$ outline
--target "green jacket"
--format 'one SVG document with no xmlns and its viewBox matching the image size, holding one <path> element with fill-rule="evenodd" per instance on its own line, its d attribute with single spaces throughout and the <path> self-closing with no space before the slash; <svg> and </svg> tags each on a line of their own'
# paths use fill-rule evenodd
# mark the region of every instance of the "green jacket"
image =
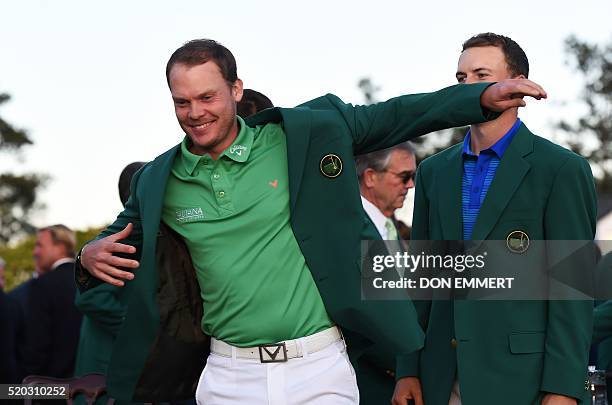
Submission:
<svg viewBox="0 0 612 405">
<path fill-rule="evenodd" d="M 416 303 L 420 322 L 426 333 L 425 345 L 419 356 L 408 356 L 398 363 L 398 376 L 420 376 L 425 404 L 430 405 L 447 405 L 454 380 L 458 377 L 463 404 L 538 404 L 542 393 L 549 392 L 580 398 L 585 394 L 585 379 L 592 324 L 592 301 L 503 301 L 451 300 L 447 299 Z M 596 196 L 589 164 L 579 156 L 531 133 L 523 123 L 503 156 L 478 216 L 473 232 L 473 240 L 505 241 L 510 232 L 521 229 L 532 241 L 555 240 L 592 240 L 595 233 L 596 211 Z M 462 144 L 458 144 L 426 160 L 420 165 L 417 175 L 412 240 L 463 240 L 461 189 L 463 171 Z M 504 250 L 504 260 L 512 266 L 520 262 L 520 255 Z M 573 267 L 572 274 L 579 278 L 583 267 Z M 546 256 L 534 258 L 546 262 Z"/>
<path fill-rule="evenodd" d="M 353 359 L 373 343 L 380 344 L 392 353 L 409 353 L 419 349 L 423 342 L 423 333 L 418 326 L 414 309 L 411 302 L 361 301 L 359 255 L 361 235 L 367 227 L 361 202 L 353 156 L 385 148 L 406 140 L 440 129 L 484 121 L 488 118 L 480 105 L 480 96 L 488 84 L 453 86 L 434 93 L 403 96 L 372 106 L 352 106 L 331 95 L 320 97 L 293 109 L 276 108 L 265 111 L 246 121 L 251 126 L 281 121 L 287 138 L 291 226 L 330 316 L 343 330 Z M 138 390 L 139 379 L 160 332 L 160 317 L 156 294 L 159 284 L 159 275 L 155 265 L 156 243 L 166 181 L 180 146 L 176 146 L 146 165 L 133 179 L 131 197 L 122 213 L 99 237 L 118 232 L 130 222 L 136 226 L 127 242 L 136 246 L 140 264 L 135 279 L 117 291 L 117 300 L 121 302 L 126 311 L 117 311 L 116 319 L 121 325 L 117 330 L 107 374 L 107 382 L 111 397 L 126 401 L 152 399 L 133 397 Z M 336 178 L 330 178 L 322 174 L 321 161 L 327 154 L 335 154 L 341 159 L 343 170 Z M 81 291 L 77 303 L 96 300 L 86 298 L 100 288 L 99 281 L 77 276 Z M 83 307 L 86 314 L 93 318 L 101 314 Z M 116 316 L 106 312 L 105 317 Z M 99 302 L 100 307 L 109 303 Z"/>
<path fill-rule="evenodd" d="M 596 274 L 598 285 L 602 285 L 597 296 L 605 300 L 594 308 L 594 319 L 593 344 L 599 344 L 598 363 L 598 368 L 606 370 L 612 370 L 612 300 L 607 298 L 611 297 L 612 289 L 612 251 L 601 258 L 596 269 Z"/>
</svg>

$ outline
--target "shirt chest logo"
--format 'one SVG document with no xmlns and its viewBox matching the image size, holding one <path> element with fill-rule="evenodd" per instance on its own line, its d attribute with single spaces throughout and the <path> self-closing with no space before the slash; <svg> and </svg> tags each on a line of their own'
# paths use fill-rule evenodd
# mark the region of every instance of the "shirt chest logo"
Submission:
<svg viewBox="0 0 612 405">
<path fill-rule="evenodd" d="M 201 207 L 195 207 L 189 208 L 184 209 L 176 210 L 176 219 L 177 223 L 188 223 L 193 222 L 200 221 L 204 219 L 204 215 Z"/>
<path fill-rule="evenodd" d="M 243 151 L 246 151 L 247 147 L 243 145 L 241 145 L 237 144 L 239 145 L 234 145 L 230 147 L 229 153 L 231 154 L 235 154 L 236 155 L 241 156 Z"/>
</svg>

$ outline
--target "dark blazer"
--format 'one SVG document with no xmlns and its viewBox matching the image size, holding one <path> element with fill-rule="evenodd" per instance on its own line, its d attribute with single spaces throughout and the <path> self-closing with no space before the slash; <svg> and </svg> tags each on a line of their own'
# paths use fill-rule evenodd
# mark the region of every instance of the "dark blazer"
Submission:
<svg viewBox="0 0 612 405">
<path fill-rule="evenodd" d="M 30 293 L 33 285 L 37 282 L 37 278 L 31 278 L 18 286 L 12 290 L 7 294 L 13 303 L 11 313 L 11 317 L 16 337 L 16 350 L 15 354 L 17 365 L 17 374 L 16 379 L 19 383 L 26 375 L 24 369 L 24 364 L 25 336 L 26 316 Z"/>
<path fill-rule="evenodd" d="M 483 121 L 488 118 L 480 105 L 480 96 L 488 84 L 454 86 L 434 93 L 404 96 L 371 106 L 352 106 L 331 95 L 318 98 L 293 109 L 276 108 L 267 110 L 246 120 L 249 126 L 262 125 L 269 122 L 282 122 L 287 139 L 291 224 L 295 236 L 330 316 L 344 331 L 353 361 L 366 348 L 376 342 L 392 353 L 409 353 L 421 347 L 423 335 L 416 322 L 416 314 L 410 302 L 361 301 L 359 250 L 365 223 L 354 162 L 354 155 L 385 148 L 426 133 L 444 128 Z M 134 230 L 126 242 L 137 247 L 137 254 L 131 257 L 141 260 L 136 278 L 117 291 L 117 300 L 127 309 L 121 314 L 104 314 L 108 318 L 115 318 L 119 325 L 108 370 L 107 380 L 111 396 L 126 401 L 134 399 L 148 361 L 157 355 L 151 350 L 164 332 L 160 327 L 160 309 L 157 295 L 160 277 L 156 262 L 156 246 L 166 182 L 180 146 L 176 146 L 149 163 L 133 177 L 130 201 L 115 222 L 98 237 L 103 237 L 119 231 L 129 222 L 134 224 Z M 321 160 L 328 154 L 334 154 L 343 162 L 343 170 L 337 177 L 329 178 L 322 173 Z M 89 278 L 77 268 L 77 278 L 81 291 L 78 303 L 98 288 L 100 282 Z"/>
<path fill-rule="evenodd" d="M 591 339 L 593 302 L 589 300 L 541 301 L 518 301 L 435 300 L 417 304 L 421 324 L 426 332 L 425 345 L 419 356 L 411 356 L 399 366 L 398 374 L 420 376 L 425 403 L 429 405 L 447 405 L 454 379 L 458 375 L 463 404 L 537 404 L 545 393 L 550 392 L 581 399 L 584 395 L 588 352 Z M 528 234 L 532 241 L 588 241 L 594 238 L 597 208 L 594 183 L 588 162 L 580 156 L 532 134 L 523 123 L 503 156 L 474 226 L 473 241 L 505 241 L 510 232 L 520 230 Z M 462 144 L 458 144 L 422 162 L 417 174 L 412 240 L 462 240 L 461 182 L 463 170 Z M 523 256 L 510 252 L 504 246 L 501 261 L 519 267 L 525 258 L 544 263 L 553 259 L 555 252 L 531 247 Z M 571 277 L 589 283 L 588 260 L 595 260 L 587 251 L 583 259 L 571 263 Z M 541 288 L 554 289 L 552 284 Z"/>
<path fill-rule="evenodd" d="M 70 263 L 65 263 L 39 277 L 31 288 L 26 318 L 24 353 L 24 370 L 27 375 L 41 375 L 60 378 L 71 377 L 73 373 L 80 326 L 82 316 L 74 304 L 76 289 L 74 282 L 74 265 Z"/>
<path fill-rule="evenodd" d="M 18 321 L 15 317 L 19 315 L 17 302 L 3 291 L 0 289 L 0 360 L 0 383 L 20 383 L 20 377 L 17 360 L 17 333 Z"/>
</svg>

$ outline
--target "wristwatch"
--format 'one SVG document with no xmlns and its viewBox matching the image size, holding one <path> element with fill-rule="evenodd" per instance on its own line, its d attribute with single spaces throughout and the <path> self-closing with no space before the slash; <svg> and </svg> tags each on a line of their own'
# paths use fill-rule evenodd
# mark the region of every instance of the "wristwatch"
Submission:
<svg viewBox="0 0 612 405">
<path fill-rule="evenodd" d="M 75 260 L 75 279 L 77 283 L 81 288 L 86 289 L 88 288 L 90 282 L 93 277 L 86 269 L 82 264 L 81 259 L 82 255 L 87 245 L 86 243 L 81 249 L 78 253 Z"/>
</svg>

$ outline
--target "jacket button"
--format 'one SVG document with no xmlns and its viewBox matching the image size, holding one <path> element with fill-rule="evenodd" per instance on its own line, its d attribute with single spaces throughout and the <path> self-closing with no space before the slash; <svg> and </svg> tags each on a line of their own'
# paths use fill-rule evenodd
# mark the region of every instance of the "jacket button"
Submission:
<svg viewBox="0 0 612 405">
<path fill-rule="evenodd" d="M 457 340 L 454 338 L 451 339 L 451 344 L 452 348 L 456 348 L 458 344 Z"/>
</svg>

